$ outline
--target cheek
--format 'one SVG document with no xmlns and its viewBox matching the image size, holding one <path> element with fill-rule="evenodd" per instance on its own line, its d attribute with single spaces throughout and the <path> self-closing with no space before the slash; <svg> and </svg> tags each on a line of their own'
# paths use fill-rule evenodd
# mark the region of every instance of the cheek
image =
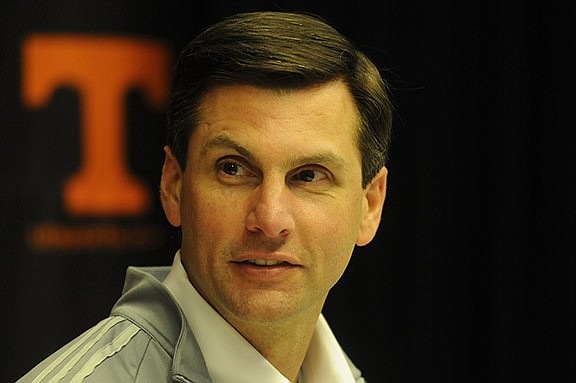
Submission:
<svg viewBox="0 0 576 383">
<path fill-rule="evenodd" d="M 221 258 L 227 254 L 233 225 L 222 206 L 204 198 L 189 198 L 183 213 L 182 224 L 182 254 L 187 257 L 187 263 L 189 274 L 200 289 L 207 289 L 212 284 L 211 277 L 217 275 Z"/>
<path fill-rule="evenodd" d="M 323 262 L 322 268 L 327 273 L 338 278 L 347 266 L 356 242 L 361 221 L 361 213 L 362 199 L 357 196 L 349 196 L 348 200 L 319 208 L 308 214 L 300 220 L 299 232 L 302 237 L 302 243 L 309 248 L 312 254 L 322 254 L 322 259 L 317 259 L 318 262 Z"/>
<path fill-rule="evenodd" d="M 218 243 L 224 243 L 227 237 L 232 235 L 243 227 L 242 208 L 237 199 L 229 198 L 220 191 L 206 188 L 206 190 L 188 190 L 186 197 L 186 203 L 183 210 L 183 224 L 182 228 L 184 237 L 184 230 L 188 231 L 189 242 L 195 241 L 198 243 L 189 243 L 193 247 L 211 248 Z M 231 201 L 236 201 L 236 203 L 231 203 Z"/>
<path fill-rule="evenodd" d="M 198 240 L 205 236 L 209 236 L 220 230 L 219 228 L 226 220 L 225 212 L 218 208 L 218 204 L 213 204 L 205 199 L 197 199 L 189 201 L 185 208 L 183 214 L 183 224 L 182 229 Z"/>
<path fill-rule="evenodd" d="M 318 239 L 323 238 L 325 246 L 333 241 L 338 243 L 347 242 L 354 242 L 360 226 L 363 208 L 362 209 L 364 199 L 362 193 L 358 192 L 356 193 L 346 193 L 332 197 L 316 204 L 309 204 L 303 203 L 294 210 L 299 217 L 300 228 L 305 234 L 316 235 Z"/>
</svg>

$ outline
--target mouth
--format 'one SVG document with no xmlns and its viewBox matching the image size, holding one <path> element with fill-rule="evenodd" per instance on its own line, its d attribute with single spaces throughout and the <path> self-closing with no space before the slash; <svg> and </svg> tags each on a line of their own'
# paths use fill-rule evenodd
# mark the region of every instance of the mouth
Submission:
<svg viewBox="0 0 576 383">
<path fill-rule="evenodd" d="M 254 260 L 247 260 L 240 263 L 250 264 L 262 267 L 271 266 L 286 265 L 286 266 L 290 265 L 289 263 L 285 261 L 275 260 L 263 260 L 258 259 Z"/>
<path fill-rule="evenodd" d="M 301 266 L 299 260 L 293 255 L 285 253 L 274 253 L 258 252 L 247 252 L 235 257 L 230 261 L 238 265 L 263 267 L 290 267 Z"/>
<path fill-rule="evenodd" d="M 288 255 L 275 255 L 275 256 L 263 254 L 259 255 L 254 254 L 245 256 L 243 259 L 238 259 L 231 262 L 234 272 L 241 276 L 242 280 L 260 283 L 285 283 L 290 277 L 300 275 L 296 272 L 303 267 L 298 264 L 295 258 Z"/>
</svg>

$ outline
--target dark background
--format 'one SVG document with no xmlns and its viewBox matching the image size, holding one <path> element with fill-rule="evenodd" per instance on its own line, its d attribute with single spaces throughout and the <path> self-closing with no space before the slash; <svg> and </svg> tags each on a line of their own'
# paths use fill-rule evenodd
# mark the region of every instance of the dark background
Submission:
<svg viewBox="0 0 576 383">
<path fill-rule="evenodd" d="M 158 205 L 138 222 L 117 220 L 124 225 L 151 223 L 166 227 L 166 240 L 159 246 L 143 250 L 63 252 L 35 252 L 26 244 L 25 231 L 32 223 L 50 219 L 74 224 L 61 208 L 58 195 L 61 182 L 78 161 L 78 96 L 70 89 L 57 90 L 46 108 L 30 112 L 21 101 L 20 49 L 23 39 L 31 32 L 56 32 L 156 37 L 168 41 L 176 54 L 194 35 L 223 16 L 247 10 L 299 10 L 321 15 L 365 50 L 376 61 L 390 83 L 397 110 L 390 164 L 389 189 L 381 229 L 373 245 L 360 249 L 328 301 L 325 314 L 342 344 L 370 382 L 480 382 L 571 381 L 575 376 L 575 299 L 574 260 L 576 167 L 573 133 L 575 127 L 576 9 L 572 2 L 559 7 L 551 2 L 509 1 L 435 2 L 394 0 L 345 2 L 323 1 L 178 1 L 174 0 L 60 1 L 11 1 L 0 4 L 0 176 L 0 233 L 2 321 L 0 381 L 14 381 L 50 353 L 106 315 L 120 294 L 126 265 L 168 264 L 176 246 Z M 137 92 L 128 94 L 130 162 L 134 171 L 144 177 L 154 191 L 158 183 L 162 157 L 164 115 L 150 112 Z"/>
</svg>

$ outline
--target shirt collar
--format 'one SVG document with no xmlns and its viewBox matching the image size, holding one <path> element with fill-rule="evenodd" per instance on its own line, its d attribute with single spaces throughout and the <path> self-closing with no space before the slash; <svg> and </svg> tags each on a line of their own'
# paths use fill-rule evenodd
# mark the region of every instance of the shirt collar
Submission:
<svg viewBox="0 0 576 383">
<path fill-rule="evenodd" d="M 208 370 L 213 380 L 220 383 L 252 383 L 256 381 L 261 381 L 273 383 L 288 383 L 290 382 L 217 312 L 207 303 L 190 282 L 180 259 L 180 251 L 175 256 L 173 266 L 164 283 L 173 296 L 183 312 L 188 323 L 197 340 L 205 359 Z M 326 321 L 321 314 L 301 371 L 299 383 L 328 382 L 349 383 L 355 381 L 349 366 L 342 350 Z"/>
</svg>

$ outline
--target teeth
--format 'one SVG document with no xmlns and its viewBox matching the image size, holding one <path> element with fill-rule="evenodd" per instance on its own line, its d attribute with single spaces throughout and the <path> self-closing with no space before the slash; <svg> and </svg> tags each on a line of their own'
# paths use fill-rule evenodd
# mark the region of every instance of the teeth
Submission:
<svg viewBox="0 0 576 383">
<path fill-rule="evenodd" d="M 282 262 L 275 260 L 248 260 L 249 263 L 254 264 L 260 266 L 268 266 L 277 265 L 281 263 L 283 263 Z"/>
</svg>

